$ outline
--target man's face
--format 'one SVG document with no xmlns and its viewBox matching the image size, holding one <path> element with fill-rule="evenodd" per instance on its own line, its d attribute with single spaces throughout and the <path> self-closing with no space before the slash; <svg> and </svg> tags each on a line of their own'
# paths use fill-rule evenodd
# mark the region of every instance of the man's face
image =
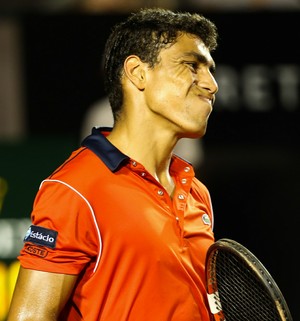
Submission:
<svg viewBox="0 0 300 321">
<path fill-rule="evenodd" d="M 147 81 L 144 94 L 148 108 L 155 114 L 155 120 L 156 124 L 161 124 L 163 128 L 172 130 L 177 137 L 201 137 L 205 134 L 208 118 L 212 110 L 212 107 L 218 87 L 212 73 L 214 69 L 214 62 L 209 51 L 205 46 L 201 39 L 189 34 L 184 34 L 177 39 L 177 42 L 169 47 L 162 49 L 159 56 L 159 61 L 153 68 L 149 68 L 146 75 Z"/>
</svg>

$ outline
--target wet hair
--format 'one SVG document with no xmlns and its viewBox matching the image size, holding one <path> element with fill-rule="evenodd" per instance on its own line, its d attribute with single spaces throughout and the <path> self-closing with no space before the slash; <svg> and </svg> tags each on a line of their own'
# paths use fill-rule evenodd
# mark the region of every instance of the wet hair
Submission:
<svg viewBox="0 0 300 321">
<path fill-rule="evenodd" d="M 118 118 L 121 111 L 123 100 L 123 94 L 121 82 L 124 60 L 131 55 L 137 55 L 143 62 L 148 64 L 150 68 L 154 67 L 158 61 L 159 54 L 162 49 L 176 42 L 179 35 L 185 33 L 195 35 L 201 39 L 210 52 L 214 50 L 217 46 L 217 30 L 214 23 L 200 14 L 184 12 L 174 12 L 166 9 L 154 8 L 147 8 L 131 14 L 125 21 L 118 24 L 114 27 L 106 43 L 104 55 L 104 81 L 105 89 L 109 99 L 115 122 Z"/>
</svg>

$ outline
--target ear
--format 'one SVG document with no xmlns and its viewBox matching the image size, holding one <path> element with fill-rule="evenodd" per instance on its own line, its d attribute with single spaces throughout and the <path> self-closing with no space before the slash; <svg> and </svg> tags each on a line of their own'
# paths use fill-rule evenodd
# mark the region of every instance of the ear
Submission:
<svg viewBox="0 0 300 321">
<path fill-rule="evenodd" d="M 145 67 L 146 69 L 146 64 L 142 62 L 138 56 L 132 55 L 127 57 L 124 63 L 124 72 L 127 77 L 139 90 L 143 90 L 145 87 L 146 76 L 146 72 Z"/>
</svg>

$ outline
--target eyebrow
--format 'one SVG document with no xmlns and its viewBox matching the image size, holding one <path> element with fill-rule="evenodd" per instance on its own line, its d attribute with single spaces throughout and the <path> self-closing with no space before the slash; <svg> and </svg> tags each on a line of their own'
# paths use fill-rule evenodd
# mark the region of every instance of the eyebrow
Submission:
<svg viewBox="0 0 300 321">
<path fill-rule="evenodd" d="M 183 56 L 184 57 L 189 56 L 189 57 L 191 56 L 196 59 L 198 63 L 200 63 L 204 64 L 208 66 L 210 66 L 211 71 L 215 72 L 214 71 L 216 70 L 216 66 L 214 61 L 213 59 L 209 60 L 205 57 L 205 56 L 193 51 L 189 51 L 191 52 L 185 52 Z"/>
</svg>

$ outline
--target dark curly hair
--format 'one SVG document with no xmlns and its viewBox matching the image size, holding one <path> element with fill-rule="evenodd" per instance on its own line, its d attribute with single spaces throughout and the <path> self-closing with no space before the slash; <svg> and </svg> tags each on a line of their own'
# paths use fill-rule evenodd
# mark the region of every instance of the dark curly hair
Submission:
<svg viewBox="0 0 300 321">
<path fill-rule="evenodd" d="M 150 67 L 154 67 L 158 60 L 160 50 L 168 45 L 175 43 L 178 36 L 182 33 L 188 33 L 198 36 L 204 43 L 207 48 L 212 52 L 217 46 L 217 30 L 215 24 L 200 14 L 184 12 L 174 12 L 166 9 L 154 8 L 147 8 L 139 11 L 130 15 L 126 21 L 118 24 L 113 28 L 112 32 L 107 41 L 105 49 L 104 74 L 104 81 L 105 89 L 108 95 L 115 122 L 118 118 L 123 100 L 123 93 L 121 83 L 121 79 L 124 61 L 130 55 L 137 55 L 143 62 L 148 63 Z"/>
</svg>

